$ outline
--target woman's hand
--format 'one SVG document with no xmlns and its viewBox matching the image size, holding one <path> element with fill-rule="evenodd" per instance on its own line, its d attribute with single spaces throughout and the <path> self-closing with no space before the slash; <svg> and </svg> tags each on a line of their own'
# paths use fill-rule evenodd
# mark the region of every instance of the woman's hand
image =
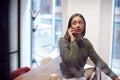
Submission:
<svg viewBox="0 0 120 80">
<path fill-rule="evenodd" d="M 120 80 L 118 77 L 116 77 L 112 80 Z"/>
<path fill-rule="evenodd" d="M 75 35 L 74 37 L 75 31 L 73 28 L 69 28 L 68 31 L 68 33 L 72 42 L 73 41 L 75 40 Z"/>
</svg>

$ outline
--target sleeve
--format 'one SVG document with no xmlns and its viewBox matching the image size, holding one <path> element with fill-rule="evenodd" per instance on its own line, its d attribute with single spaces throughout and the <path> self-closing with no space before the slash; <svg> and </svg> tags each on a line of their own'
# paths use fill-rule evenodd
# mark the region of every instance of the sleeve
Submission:
<svg viewBox="0 0 120 80">
<path fill-rule="evenodd" d="M 68 41 L 64 39 L 60 39 L 59 41 L 59 45 L 60 55 L 61 56 L 63 61 L 69 64 L 75 65 L 73 64 L 78 63 L 78 58 L 77 60 L 78 56 L 78 47 L 76 41 L 74 41 L 68 42 Z"/>
<path fill-rule="evenodd" d="M 89 56 L 96 66 L 107 75 L 113 79 L 116 77 L 118 76 L 108 67 L 108 66 L 100 57 L 96 52 L 93 47 L 89 40 L 88 39 L 89 49 Z"/>
</svg>

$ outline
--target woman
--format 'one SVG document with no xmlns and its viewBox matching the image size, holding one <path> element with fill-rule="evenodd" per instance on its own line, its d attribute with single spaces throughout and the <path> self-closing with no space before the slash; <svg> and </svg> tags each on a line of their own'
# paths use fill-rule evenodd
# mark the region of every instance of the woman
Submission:
<svg viewBox="0 0 120 80">
<path fill-rule="evenodd" d="M 98 56 L 89 40 L 86 38 L 84 38 L 84 37 L 86 30 L 86 23 L 84 18 L 81 14 L 77 13 L 76 13 L 72 15 L 69 20 L 68 24 L 68 28 L 64 37 L 62 38 L 60 38 L 59 43 L 60 55 L 62 59 L 62 63 L 60 64 L 63 76 L 64 77 L 63 80 L 86 80 L 84 76 L 84 67 L 86 63 L 88 57 L 92 58 L 91 59 L 98 68 L 103 71 L 103 72 L 114 80 L 119 80 L 117 75 L 112 71 L 102 59 Z"/>
</svg>

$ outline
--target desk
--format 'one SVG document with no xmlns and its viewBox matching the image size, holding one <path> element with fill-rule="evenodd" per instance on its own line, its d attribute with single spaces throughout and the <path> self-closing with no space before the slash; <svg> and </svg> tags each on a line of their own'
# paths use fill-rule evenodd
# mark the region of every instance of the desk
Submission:
<svg viewBox="0 0 120 80">
<path fill-rule="evenodd" d="M 54 59 L 49 62 L 39 66 L 38 67 L 33 69 L 28 72 L 17 77 L 15 80 L 49 80 L 50 76 L 50 74 L 54 73 L 57 74 L 58 79 L 61 80 L 62 80 L 62 76 L 59 64 L 60 64 L 61 60 L 61 59 L 62 58 L 58 57 Z"/>
<path fill-rule="evenodd" d="M 60 80 L 62 80 L 61 77 L 62 79 L 62 75 L 61 75 L 59 63 L 61 62 L 61 58 L 59 57 L 56 58 L 45 64 L 41 65 L 36 68 L 35 68 L 28 72 L 17 77 L 15 80 L 49 80 L 50 74 L 54 73 L 58 74 L 56 75 L 59 76 Z"/>
</svg>

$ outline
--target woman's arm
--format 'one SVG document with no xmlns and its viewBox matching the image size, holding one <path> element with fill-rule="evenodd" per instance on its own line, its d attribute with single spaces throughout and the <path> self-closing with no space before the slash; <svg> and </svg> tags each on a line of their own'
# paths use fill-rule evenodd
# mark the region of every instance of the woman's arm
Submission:
<svg viewBox="0 0 120 80">
<path fill-rule="evenodd" d="M 77 60 L 78 56 L 78 47 L 76 41 L 73 41 L 69 42 L 66 40 L 62 38 L 62 39 L 59 40 L 59 44 L 60 56 L 61 56 L 63 61 L 68 63 L 73 64 L 78 63 L 78 58 Z"/>
<path fill-rule="evenodd" d="M 116 77 L 112 80 L 120 80 L 118 77 Z"/>
<path fill-rule="evenodd" d="M 89 56 L 96 66 L 101 70 L 107 75 L 113 79 L 113 80 L 117 80 L 118 79 L 114 77 L 118 77 L 117 76 L 108 66 L 100 57 L 96 52 L 93 47 L 91 43 L 88 41 L 89 47 Z"/>
</svg>

